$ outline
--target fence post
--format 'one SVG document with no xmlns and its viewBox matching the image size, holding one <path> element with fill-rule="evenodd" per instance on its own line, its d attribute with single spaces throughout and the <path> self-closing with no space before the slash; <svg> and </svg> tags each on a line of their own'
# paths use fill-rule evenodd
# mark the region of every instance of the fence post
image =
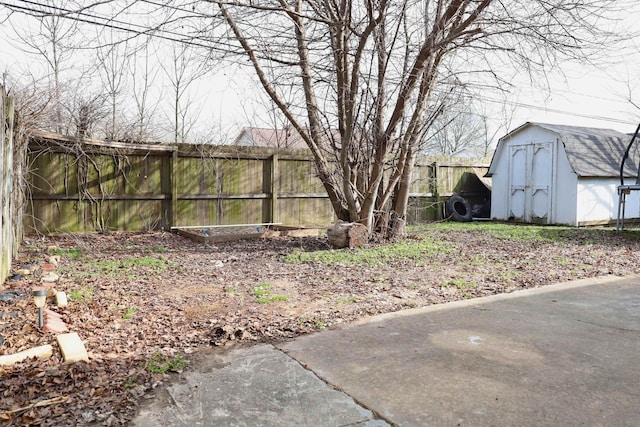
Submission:
<svg viewBox="0 0 640 427">
<path fill-rule="evenodd" d="M 278 185 L 278 173 L 279 175 L 278 166 L 278 154 L 274 154 L 271 156 L 270 169 L 270 177 L 269 188 L 271 196 L 270 217 L 268 222 L 272 222 L 275 223 L 279 221 L 278 214 L 278 194 L 279 190 Z"/>
<path fill-rule="evenodd" d="M 9 273 L 6 265 L 5 256 L 9 250 L 8 246 L 5 243 L 5 236 L 7 225 L 4 218 L 4 204 L 9 200 L 4 196 L 8 194 L 8 188 L 5 186 L 9 183 L 5 183 L 5 172 L 6 168 L 5 163 L 5 148 L 7 141 L 5 134 L 7 127 L 7 116 L 5 96 L 5 91 L 3 86 L 0 86 L 0 245 L 0 283 L 3 283 Z"/>
<path fill-rule="evenodd" d="M 13 134 L 14 110 L 13 97 L 7 96 L 4 86 L 0 86 L 0 198 L 0 284 L 8 277 L 13 257 L 14 244 L 18 237 L 18 230 L 14 230 L 15 224 L 13 218 L 13 185 L 14 185 L 12 172 L 13 170 Z"/>
<path fill-rule="evenodd" d="M 436 213 L 435 218 L 437 220 L 441 220 L 443 216 L 440 207 L 439 181 L 439 168 L 440 166 L 438 161 L 432 162 L 432 171 L 431 190 L 436 208 L 435 213 Z"/>
<path fill-rule="evenodd" d="M 170 223 L 168 228 L 170 228 L 178 225 L 177 217 L 178 213 L 177 211 L 178 193 L 177 172 L 178 168 L 177 167 L 179 158 L 178 154 L 178 147 L 176 146 L 172 152 L 171 161 L 171 198 L 170 217 L 169 219 Z"/>
</svg>

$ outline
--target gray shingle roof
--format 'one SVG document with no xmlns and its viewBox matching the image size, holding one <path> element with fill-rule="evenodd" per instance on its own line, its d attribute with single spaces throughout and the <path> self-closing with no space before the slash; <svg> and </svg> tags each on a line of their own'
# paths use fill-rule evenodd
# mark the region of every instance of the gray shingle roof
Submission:
<svg viewBox="0 0 640 427">
<path fill-rule="evenodd" d="M 581 177 L 618 177 L 621 160 L 632 136 L 627 134 L 610 129 L 571 126 L 529 122 L 529 124 L 543 128 L 558 134 L 560 140 L 563 144 L 571 167 L 576 174 Z M 637 176 L 637 156 L 632 156 L 625 164 L 625 176 Z M 640 145 L 640 141 L 636 141 L 635 145 Z"/>
</svg>

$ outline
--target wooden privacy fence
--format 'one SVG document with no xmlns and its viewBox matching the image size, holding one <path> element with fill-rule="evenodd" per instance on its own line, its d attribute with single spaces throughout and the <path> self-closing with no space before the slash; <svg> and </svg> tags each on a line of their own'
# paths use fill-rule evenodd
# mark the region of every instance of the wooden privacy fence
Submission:
<svg viewBox="0 0 640 427">
<path fill-rule="evenodd" d="M 0 283 L 4 282 L 9 273 L 13 256 L 20 243 L 21 231 L 16 223 L 14 189 L 19 183 L 14 182 L 14 102 L 12 97 L 7 96 L 4 87 L 0 85 Z"/>
<path fill-rule="evenodd" d="M 133 231 L 140 230 L 167 229 L 171 227 L 267 223 L 321 227 L 333 223 L 334 215 L 326 193 L 316 173 L 309 151 L 275 148 L 179 144 L 175 145 L 154 145 L 110 143 L 37 132 L 32 135 L 29 155 L 31 206 L 25 217 L 25 226 L 29 231 L 42 233 L 123 230 Z M 412 198 L 411 221 L 441 218 L 441 201 L 462 187 L 474 171 L 472 165 L 454 165 L 431 163 L 416 166 Z"/>
</svg>

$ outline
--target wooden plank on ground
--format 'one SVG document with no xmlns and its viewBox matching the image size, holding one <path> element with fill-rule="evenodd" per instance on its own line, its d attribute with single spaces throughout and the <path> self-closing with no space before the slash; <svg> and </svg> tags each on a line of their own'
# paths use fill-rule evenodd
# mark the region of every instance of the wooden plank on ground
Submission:
<svg viewBox="0 0 640 427">
<path fill-rule="evenodd" d="M 13 354 L 5 355 L 0 356 L 0 366 L 9 366 L 22 361 L 28 358 L 34 357 L 43 358 L 47 358 L 52 355 L 53 349 L 51 345 L 44 345 L 42 346 L 36 347 Z"/>
</svg>

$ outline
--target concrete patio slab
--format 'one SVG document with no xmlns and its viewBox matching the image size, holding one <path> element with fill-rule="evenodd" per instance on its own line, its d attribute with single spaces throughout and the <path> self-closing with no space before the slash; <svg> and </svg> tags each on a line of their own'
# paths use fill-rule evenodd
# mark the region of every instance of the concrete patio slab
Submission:
<svg viewBox="0 0 640 427">
<path fill-rule="evenodd" d="M 639 426 L 640 419 L 640 278 L 606 278 L 575 282 L 375 317 L 355 326 L 299 338 L 278 346 L 330 384 L 334 385 L 390 422 L 402 426 L 576 426 Z"/>
<path fill-rule="evenodd" d="M 640 277 L 591 279 L 373 317 L 350 327 L 305 336 L 275 346 L 265 344 L 222 351 L 215 349 L 204 351 L 179 380 L 159 389 L 155 398 L 143 406 L 133 426 L 385 426 L 639 426 L 640 418 Z"/>
<path fill-rule="evenodd" d="M 272 346 L 263 344 L 250 347 L 233 349 L 225 353 L 215 350 L 200 354 L 194 370 L 186 371 L 181 380 L 159 390 L 158 395 L 152 402 L 143 406 L 133 423 L 134 426 L 304 426 L 345 426 L 378 427 L 389 426 L 384 421 L 376 420 L 371 412 L 363 408 L 347 395 L 328 386 L 294 360 Z"/>
</svg>

